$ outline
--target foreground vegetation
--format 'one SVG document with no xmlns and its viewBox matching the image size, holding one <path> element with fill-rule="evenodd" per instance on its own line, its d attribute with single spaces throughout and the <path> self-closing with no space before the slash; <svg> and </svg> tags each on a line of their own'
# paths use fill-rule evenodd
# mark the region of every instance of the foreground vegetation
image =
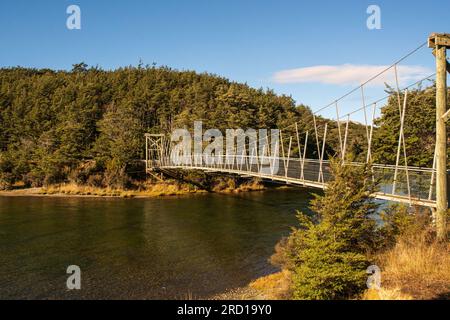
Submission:
<svg viewBox="0 0 450 320">
<path fill-rule="evenodd" d="M 294 228 L 290 236 L 282 240 L 276 247 L 276 252 L 271 259 L 272 263 L 281 267 L 282 272 L 258 279 L 249 285 L 249 289 L 254 290 L 253 298 L 263 297 L 267 299 L 448 299 L 450 291 L 450 243 L 436 241 L 436 235 L 429 210 L 396 205 L 383 210 L 377 222 L 375 212 L 376 206 L 369 195 L 375 186 L 368 169 L 343 166 L 338 162 L 332 165 L 334 180 L 322 196 L 316 195 L 311 205 L 312 215 L 299 214 L 299 227 Z M 377 265 L 381 271 L 381 288 L 368 288 L 366 283 L 369 275 L 366 271 L 369 265 Z"/>
<path fill-rule="evenodd" d="M 389 224 L 397 226 L 395 241 L 385 250 L 378 253 L 374 258 L 383 271 L 382 276 L 384 290 L 379 293 L 380 298 L 400 297 L 414 299 L 450 299 L 450 242 L 443 243 L 435 241 L 435 231 L 428 210 L 424 211 L 417 208 L 410 214 L 405 206 L 395 206 L 388 210 L 386 219 L 396 221 Z"/>
</svg>

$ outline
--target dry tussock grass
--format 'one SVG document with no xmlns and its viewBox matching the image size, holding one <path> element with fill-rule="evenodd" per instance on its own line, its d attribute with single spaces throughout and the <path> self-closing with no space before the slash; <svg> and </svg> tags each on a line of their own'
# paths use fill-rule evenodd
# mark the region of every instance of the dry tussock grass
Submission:
<svg viewBox="0 0 450 320">
<path fill-rule="evenodd" d="M 148 197 L 165 196 L 180 195 L 192 193 L 202 193 L 207 191 L 190 184 L 167 180 L 167 181 L 155 183 L 147 182 L 140 184 L 137 190 L 128 190 L 113 188 L 105 188 L 86 185 L 79 185 L 75 183 L 67 183 L 47 186 L 40 189 L 39 194 L 52 195 L 73 195 L 96 196 L 105 197 L 109 196 L 116 197 Z M 237 185 L 233 179 L 224 179 L 217 184 L 213 189 L 214 192 L 223 193 L 258 191 L 266 189 L 260 180 L 253 180 Z"/>
<path fill-rule="evenodd" d="M 412 239 L 400 239 L 394 248 L 381 255 L 380 260 L 382 275 L 383 286 L 390 288 L 401 288 L 402 292 L 413 297 L 415 299 L 437 299 L 450 297 L 450 245 L 447 243 L 429 242 L 422 237 L 415 237 Z"/>
<path fill-rule="evenodd" d="M 174 183 L 162 183 L 147 185 L 143 189 L 137 190 L 128 190 L 108 188 L 101 188 L 89 186 L 82 186 L 72 183 L 64 184 L 45 187 L 40 190 L 40 194 L 57 195 L 78 195 L 107 197 L 108 196 L 130 198 L 128 197 L 150 197 L 161 196 L 180 195 L 190 193 L 203 192 L 189 185 Z"/>
<path fill-rule="evenodd" d="M 280 272 L 263 277 L 257 279 L 249 284 L 249 287 L 258 291 L 262 293 L 267 299 L 272 300 L 281 300 L 290 299 L 291 295 L 291 279 L 290 272 L 286 270 Z"/>
<path fill-rule="evenodd" d="M 391 289 L 381 288 L 380 290 L 370 289 L 365 292 L 362 297 L 362 300 L 412 300 L 413 298 L 409 295 L 405 294 L 398 288 Z"/>
<path fill-rule="evenodd" d="M 235 179 L 231 178 L 224 178 L 220 180 L 213 186 L 212 191 L 218 193 L 234 193 L 254 191 L 261 191 L 265 189 L 265 187 L 261 181 L 257 179 L 252 179 L 243 183 L 238 184 Z"/>
</svg>

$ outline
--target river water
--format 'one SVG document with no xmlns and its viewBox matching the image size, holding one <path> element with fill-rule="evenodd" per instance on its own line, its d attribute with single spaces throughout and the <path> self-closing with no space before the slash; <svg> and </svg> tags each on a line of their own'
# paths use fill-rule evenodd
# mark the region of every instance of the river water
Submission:
<svg viewBox="0 0 450 320">
<path fill-rule="evenodd" d="M 296 225 L 295 210 L 306 211 L 311 195 L 303 189 L 287 189 L 226 195 L 208 194 L 148 199 L 31 197 L 0 197 L 0 299 L 22 298 L 29 299 L 166 299 L 203 298 L 248 284 L 252 280 L 276 270 L 267 261 L 280 238 L 288 234 L 291 226 Z M 81 290 L 67 290 L 66 281 L 69 276 L 66 272 L 68 265 L 78 265 L 81 270 Z"/>
</svg>

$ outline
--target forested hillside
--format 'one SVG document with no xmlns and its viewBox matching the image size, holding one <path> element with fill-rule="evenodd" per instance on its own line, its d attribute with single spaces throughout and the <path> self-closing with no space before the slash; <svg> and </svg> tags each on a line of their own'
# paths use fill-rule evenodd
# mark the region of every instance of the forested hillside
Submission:
<svg viewBox="0 0 450 320">
<path fill-rule="evenodd" d="M 292 97 L 276 95 L 272 90 L 255 89 L 215 75 L 173 70 L 166 67 L 142 66 L 121 68 L 113 71 L 107 71 L 96 68 L 89 68 L 83 63 L 74 65 L 72 71 L 56 71 L 45 69 L 8 68 L 0 70 L 0 188 L 9 188 L 16 182 L 22 182 L 27 186 L 40 186 L 63 182 L 94 185 L 100 187 L 125 187 L 134 173 L 143 171 L 135 160 L 144 158 L 144 133 L 169 133 L 176 128 L 192 128 L 194 120 L 203 120 L 205 129 L 216 128 L 223 130 L 230 128 L 287 128 L 282 134 L 296 136 L 294 122 L 298 122 L 302 141 L 306 130 L 310 130 L 307 152 L 309 158 L 318 158 L 317 147 L 315 143 L 311 110 L 304 105 L 296 106 Z M 406 118 L 405 133 L 409 165 L 431 166 L 434 146 L 434 90 L 419 90 L 410 93 Z M 373 154 L 375 162 L 394 164 L 398 142 L 399 118 L 396 95 L 392 94 L 383 110 L 374 132 Z M 361 125 L 351 122 L 347 145 L 347 155 L 357 161 L 365 161 L 367 148 L 366 129 Z M 338 130 L 335 122 L 329 121 L 326 151 L 326 157 L 335 155 L 339 149 Z M 321 142 L 325 119 L 318 117 L 319 137 Z M 298 157 L 297 143 L 294 137 L 293 157 Z"/>
<path fill-rule="evenodd" d="M 204 128 L 281 128 L 303 118 L 310 110 L 304 107 L 296 108 L 293 100 L 286 96 L 278 96 L 269 90 L 257 90 L 214 75 L 172 70 L 166 67 L 129 67 L 111 71 L 89 68 L 83 63 L 75 65 L 71 72 L 61 71 L 12 68 L 0 70 L 0 170 L 2 185 L 7 186 L 22 180 L 26 185 L 37 186 L 71 180 L 75 182 L 112 186 L 123 186 L 127 178 L 127 172 L 136 171 L 134 160 L 144 158 L 144 132 L 169 133 L 173 128 L 192 127 L 194 120 L 204 120 Z"/>
</svg>

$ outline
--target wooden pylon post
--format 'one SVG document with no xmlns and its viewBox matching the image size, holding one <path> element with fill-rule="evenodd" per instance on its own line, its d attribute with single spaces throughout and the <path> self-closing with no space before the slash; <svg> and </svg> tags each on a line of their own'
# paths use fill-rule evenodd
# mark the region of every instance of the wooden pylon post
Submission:
<svg viewBox="0 0 450 320">
<path fill-rule="evenodd" d="M 165 136 L 162 134 L 153 134 L 145 133 L 146 145 L 146 171 L 148 172 L 155 168 L 155 167 L 159 167 L 163 166 L 166 155 L 164 148 L 165 148 Z"/>
<path fill-rule="evenodd" d="M 447 232 L 446 228 L 447 220 L 448 201 L 447 196 L 447 141 L 446 122 L 445 115 L 447 111 L 447 66 L 446 51 L 450 46 L 450 34 L 439 34 L 433 33 L 428 40 L 428 46 L 434 49 L 433 52 L 436 58 L 436 152 L 436 220 L 437 236 L 439 240 L 444 241 L 447 239 Z"/>
</svg>

